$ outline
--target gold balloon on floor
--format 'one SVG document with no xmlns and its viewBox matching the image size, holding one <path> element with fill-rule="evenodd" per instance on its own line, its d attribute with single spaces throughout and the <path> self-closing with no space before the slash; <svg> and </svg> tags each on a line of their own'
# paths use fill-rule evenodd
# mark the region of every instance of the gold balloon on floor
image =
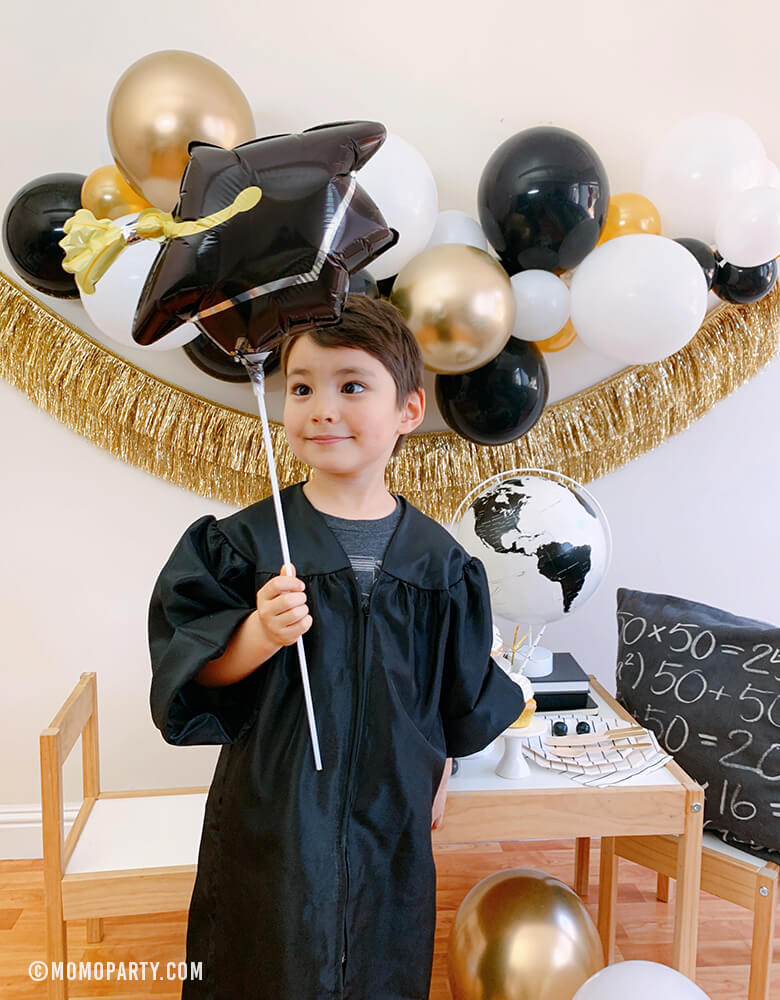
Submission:
<svg viewBox="0 0 780 1000">
<path fill-rule="evenodd" d="M 586 908 L 574 891 L 552 876 L 532 869 L 508 869 L 484 878 L 467 894 L 456 914 L 448 944 L 449 981 L 454 1000 L 571 1000 L 578 988 L 605 965 L 599 934 Z"/>
<path fill-rule="evenodd" d="M 121 175 L 114 164 L 96 168 L 85 180 L 81 189 L 81 199 L 82 207 L 92 212 L 96 219 L 108 219 L 113 220 L 151 207 L 150 203 L 130 187 Z"/>
<path fill-rule="evenodd" d="M 109 144 L 117 166 L 132 188 L 160 209 L 171 211 L 177 203 L 181 178 L 188 161 L 187 147 L 190 141 L 199 140 L 229 149 L 255 137 L 254 119 L 247 99 L 232 77 L 210 60 L 189 51 L 166 50 L 147 55 L 131 65 L 119 79 L 110 97 L 107 122 Z"/>
<path fill-rule="evenodd" d="M 442 244 L 424 250 L 405 265 L 394 283 L 390 300 L 402 313 L 420 345 L 426 369 L 442 374 L 457 374 L 471 371 L 481 367 L 498 355 L 509 339 L 515 319 L 515 301 L 509 277 L 502 267 L 485 251 L 471 246 L 456 244 Z"/>
<path fill-rule="evenodd" d="M 609 201 L 607 218 L 597 244 L 600 245 L 619 236 L 642 233 L 659 235 L 661 231 L 661 222 L 659 213 L 654 204 L 642 195 L 629 192 L 612 196 Z"/>
</svg>

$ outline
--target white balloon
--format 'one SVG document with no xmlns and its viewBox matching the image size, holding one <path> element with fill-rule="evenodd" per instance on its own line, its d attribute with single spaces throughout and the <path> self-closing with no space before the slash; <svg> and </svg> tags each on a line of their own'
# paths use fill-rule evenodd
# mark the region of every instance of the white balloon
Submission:
<svg viewBox="0 0 780 1000">
<path fill-rule="evenodd" d="M 570 292 L 566 284 L 552 272 L 534 269 L 517 273 L 510 278 L 516 304 L 516 317 L 512 335 L 522 340 L 533 341 L 545 340 L 559 332 L 568 320 L 570 308 Z"/>
<path fill-rule="evenodd" d="M 94 294 L 81 294 L 81 300 L 89 317 L 105 335 L 123 346 L 149 351 L 165 351 L 180 347 L 194 339 L 201 333 L 193 323 L 186 323 L 150 346 L 139 345 L 132 337 L 132 326 L 135 311 L 140 294 L 149 272 L 160 248 L 159 240 L 145 239 L 127 246 L 117 257 L 97 283 Z M 137 218 L 137 213 L 114 220 L 116 225 L 121 227 Z"/>
<path fill-rule="evenodd" d="M 714 242 L 717 219 L 724 202 L 730 195 L 762 183 L 766 153 L 760 137 L 747 123 L 736 117 L 716 112 L 708 112 L 679 122 L 663 136 L 653 149 L 646 162 L 641 193 L 654 203 L 660 215 L 664 235 L 671 237 L 693 237 L 710 244 Z"/>
<path fill-rule="evenodd" d="M 577 990 L 572 1000 L 658 1000 L 664 996 L 671 1000 L 711 1000 L 692 980 L 675 970 L 659 963 L 640 960 L 632 960 L 611 964 L 595 973 Z"/>
<path fill-rule="evenodd" d="M 379 208 L 388 226 L 398 231 L 399 239 L 395 245 L 378 256 L 370 265 L 370 272 L 377 281 L 397 274 L 412 258 L 425 249 L 435 226 L 438 210 L 438 193 L 434 177 L 427 163 L 418 150 L 397 135 L 388 133 L 382 146 L 357 173 L 357 181 Z"/>
<path fill-rule="evenodd" d="M 764 168 L 760 183 L 763 186 L 767 186 L 780 188 L 780 170 L 776 164 L 772 161 L 767 159 L 764 164 Z"/>
<path fill-rule="evenodd" d="M 631 364 L 648 363 L 660 360 L 682 348 L 696 333 L 706 313 L 708 288 L 704 274 L 697 260 L 684 246 L 663 236 L 646 234 L 633 234 L 615 238 L 597 247 L 580 263 L 573 276 L 570 290 L 572 324 L 586 346 L 599 353 Z"/>
<path fill-rule="evenodd" d="M 488 252 L 488 241 L 479 223 L 472 217 L 458 210 L 445 210 L 438 214 L 434 228 L 426 248 L 442 244 L 452 243 L 473 246 Z"/>
<path fill-rule="evenodd" d="M 780 252 L 780 187 L 759 186 L 734 194 L 726 201 L 719 217 L 716 229 L 716 245 L 722 257 L 727 261 L 737 266 L 748 267 L 760 265 L 774 259 Z"/>
</svg>

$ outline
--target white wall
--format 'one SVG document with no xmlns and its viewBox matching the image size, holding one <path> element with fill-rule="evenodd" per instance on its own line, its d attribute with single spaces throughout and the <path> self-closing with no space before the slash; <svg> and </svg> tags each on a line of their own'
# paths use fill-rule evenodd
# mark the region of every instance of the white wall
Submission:
<svg viewBox="0 0 780 1000">
<path fill-rule="evenodd" d="M 186 48 L 208 56 L 231 73 L 251 100 L 259 135 L 301 129 L 327 120 L 376 118 L 420 148 L 440 184 L 440 207 L 476 212 L 476 188 L 484 161 L 501 141 L 526 126 L 547 123 L 570 128 L 590 141 L 604 160 L 614 193 L 637 188 L 645 155 L 657 136 L 681 117 L 715 108 L 745 117 L 763 138 L 770 158 L 780 161 L 776 43 L 780 26 L 779 9 L 760 0 L 642 3 L 601 0 L 534 5 L 507 0 L 479 5 L 458 2 L 341 5 L 177 2 L 138 1 L 120 14 L 116 7 L 42 0 L 5 11 L 0 56 L 0 92 L 4 93 L 0 198 L 3 208 L 19 187 L 38 175 L 63 169 L 87 173 L 106 161 L 105 110 L 114 81 L 132 61 L 157 48 Z M 231 509 L 130 468 L 62 426 L 7 383 L 0 382 L 0 436 L 4 570 L 0 584 L 4 715 L 0 736 L 0 856 L 36 853 L 17 846 L 36 840 L 24 812 L 39 802 L 38 736 L 84 669 L 98 672 L 103 787 L 124 788 L 209 782 L 216 750 L 168 748 L 151 723 L 148 707 L 150 668 L 144 628 L 149 594 L 157 573 L 183 528 L 202 513 L 226 514 Z M 683 434 L 591 486 L 612 521 L 615 552 L 609 579 L 578 617 L 547 630 L 550 647 L 572 650 L 588 670 L 614 690 L 616 586 L 629 586 L 673 593 L 778 622 L 777 427 L 780 420 L 780 367 L 776 362 Z M 250 390 L 223 385 L 198 374 L 181 351 L 164 355 L 129 350 L 125 356 L 170 380 L 252 411 Z M 553 400 L 613 372 L 616 367 L 579 347 L 550 358 Z M 79 304 L 43 299 L 96 337 Z M 441 427 L 429 379 L 427 429 Z M 66 802 L 78 797 L 76 768 L 69 768 Z M 280 419 L 278 400 L 271 399 L 271 417 Z"/>
</svg>

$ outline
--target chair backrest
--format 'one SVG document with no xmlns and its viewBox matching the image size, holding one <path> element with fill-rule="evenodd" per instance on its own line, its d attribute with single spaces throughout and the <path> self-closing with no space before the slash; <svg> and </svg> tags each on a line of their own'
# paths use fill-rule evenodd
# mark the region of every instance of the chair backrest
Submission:
<svg viewBox="0 0 780 1000">
<path fill-rule="evenodd" d="M 79 681 L 50 724 L 40 735 L 41 789 L 44 870 L 45 878 L 61 878 L 79 835 L 100 792 L 97 708 L 97 685 L 95 672 L 83 672 Z M 67 838 L 64 833 L 63 781 L 62 776 L 63 766 L 80 736 L 82 737 L 83 800 Z"/>
</svg>

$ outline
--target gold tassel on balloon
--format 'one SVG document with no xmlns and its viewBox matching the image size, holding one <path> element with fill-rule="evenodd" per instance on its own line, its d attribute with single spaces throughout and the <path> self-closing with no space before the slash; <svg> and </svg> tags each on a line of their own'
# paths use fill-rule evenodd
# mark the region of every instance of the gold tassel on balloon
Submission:
<svg viewBox="0 0 780 1000">
<path fill-rule="evenodd" d="M 126 246 L 143 239 L 169 239 L 193 235 L 224 223 L 237 214 L 252 209 L 260 201 L 262 193 L 258 186 L 250 186 L 241 191 L 230 206 L 209 215 L 193 221 L 176 221 L 171 214 L 156 208 L 144 209 L 135 221 L 121 228 L 109 219 L 97 219 L 90 210 L 81 208 L 64 223 L 65 236 L 58 244 L 66 251 L 62 267 L 66 272 L 74 274 L 77 285 L 82 294 L 93 294 L 98 281 Z"/>
</svg>

